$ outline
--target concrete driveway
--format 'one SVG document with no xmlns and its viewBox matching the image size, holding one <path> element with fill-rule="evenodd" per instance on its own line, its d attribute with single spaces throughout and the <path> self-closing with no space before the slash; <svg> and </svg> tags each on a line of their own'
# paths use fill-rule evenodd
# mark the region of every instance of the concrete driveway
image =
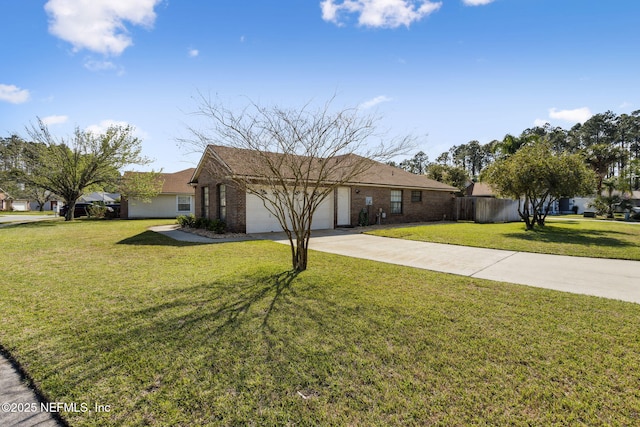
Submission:
<svg viewBox="0 0 640 427">
<path fill-rule="evenodd" d="M 589 295 L 640 303 L 640 261 L 613 260 L 529 253 L 412 241 L 361 234 L 335 232 L 327 234 L 318 234 L 310 239 L 310 248 L 319 251 L 454 274 Z M 288 244 L 288 240 L 278 239 L 278 242 Z"/>
<path fill-rule="evenodd" d="M 23 215 L 17 214 L 7 215 L 3 215 L 0 212 L 0 227 L 10 224 L 18 224 L 36 221 L 46 220 L 55 218 L 55 215 Z"/>
<path fill-rule="evenodd" d="M 582 294 L 640 303 L 640 261 L 615 260 L 529 253 L 414 241 L 367 235 L 353 229 L 315 230 L 310 240 L 310 249 L 318 251 L 447 273 Z M 204 243 L 217 243 L 253 239 L 271 240 L 283 244 L 290 244 L 283 233 L 268 233 L 248 235 L 240 239 L 210 239 L 176 230 L 177 225 L 151 228 L 174 239 Z"/>
</svg>

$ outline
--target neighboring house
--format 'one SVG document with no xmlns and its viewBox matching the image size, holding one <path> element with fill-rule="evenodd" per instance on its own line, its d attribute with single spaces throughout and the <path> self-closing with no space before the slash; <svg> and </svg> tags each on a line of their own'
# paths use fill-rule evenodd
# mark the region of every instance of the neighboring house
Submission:
<svg viewBox="0 0 640 427">
<path fill-rule="evenodd" d="M 25 199 L 15 199 L 5 192 L 0 190 L 0 211 L 29 211 L 30 205 L 29 200 Z"/>
<path fill-rule="evenodd" d="M 333 195 L 324 200 L 317 209 L 312 224 L 312 229 L 328 229 L 358 225 L 363 211 L 367 213 L 368 223 L 404 223 L 450 219 L 452 215 L 456 188 L 379 162 L 374 162 L 373 166 L 341 187 L 336 188 Z M 191 182 L 195 189 L 195 216 L 226 221 L 228 231 L 250 233 L 278 231 L 283 230 L 275 217 L 271 215 L 260 198 L 243 190 L 233 181 L 231 177 L 254 177 L 258 180 L 247 159 L 255 156 L 253 151 L 222 146 L 209 145 L 193 175 Z"/>
<path fill-rule="evenodd" d="M 100 202 L 106 204 L 116 203 L 120 199 L 120 195 L 121 194 L 117 193 L 97 192 L 93 192 L 82 196 L 78 199 L 78 202 L 85 203 Z"/>
<path fill-rule="evenodd" d="M 495 191 L 488 183 L 478 182 L 472 182 L 465 188 L 465 195 L 469 197 L 496 197 Z"/>
<path fill-rule="evenodd" d="M 567 214 L 576 213 L 582 215 L 586 211 L 593 211 L 593 209 L 590 205 L 595 201 L 595 197 L 576 197 L 572 198 L 561 198 L 558 203 L 558 211 L 563 214 Z"/>
<path fill-rule="evenodd" d="M 42 208 L 43 211 L 56 211 L 64 205 L 64 201 L 58 200 L 53 199 L 55 200 L 50 200 L 44 203 L 43 207 Z M 30 203 L 30 210 L 35 211 L 39 211 L 40 209 L 38 202 L 32 201 Z"/>
<path fill-rule="evenodd" d="M 161 192 L 148 203 L 139 200 L 122 197 L 120 218 L 174 218 L 180 215 L 194 214 L 194 189 L 189 182 L 195 170 L 194 167 L 174 173 L 160 173 L 163 183 Z"/>
</svg>

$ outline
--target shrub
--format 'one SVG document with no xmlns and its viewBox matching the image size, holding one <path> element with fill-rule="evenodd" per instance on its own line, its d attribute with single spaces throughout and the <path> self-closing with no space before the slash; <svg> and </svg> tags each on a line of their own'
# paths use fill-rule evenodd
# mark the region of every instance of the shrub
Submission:
<svg viewBox="0 0 640 427">
<path fill-rule="evenodd" d="M 88 216 L 91 218 L 104 219 L 106 215 L 107 211 L 107 207 L 106 206 L 96 205 L 92 205 L 88 207 L 87 212 Z"/>
<path fill-rule="evenodd" d="M 226 223 L 220 220 L 216 219 L 212 220 L 207 218 L 201 217 L 197 218 L 192 214 L 188 215 L 177 216 L 177 220 L 178 224 L 182 227 L 187 227 L 191 228 L 204 229 L 211 231 L 217 234 L 223 234 L 226 230 Z"/>
<path fill-rule="evenodd" d="M 199 217 L 195 219 L 194 226 L 192 227 L 196 228 L 201 229 L 206 229 L 208 226 L 210 221 L 209 220 L 209 219 L 203 217 Z"/>
<path fill-rule="evenodd" d="M 187 228 L 194 228 L 196 219 L 194 215 L 192 214 L 188 214 L 190 215 L 181 215 L 176 218 L 178 223 L 181 227 Z"/>
<path fill-rule="evenodd" d="M 211 231 L 217 234 L 222 234 L 225 232 L 226 228 L 226 223 L 220 220 L 216 219 L 214 220 L 210 220 L 208 225 L 206 226 L 207 230 Z"/>
</svg>

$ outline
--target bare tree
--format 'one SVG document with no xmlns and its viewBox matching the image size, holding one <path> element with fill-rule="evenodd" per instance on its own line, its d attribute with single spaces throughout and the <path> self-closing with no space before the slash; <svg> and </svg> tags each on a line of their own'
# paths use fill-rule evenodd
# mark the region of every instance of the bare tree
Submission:
<svg viewBox="0 0 640 427">
<path fill-rule="evenodd" d="M 252 102 L 238 113 L 201 95 L 200 104 L 195 114 L 204 118 L 206 126 L 201 129 L 188 128 L 195 139 L 184 139 L 180 141 L 203 151 L 210 144 L 224 145 L 246 150 L 246 163 L 251 174 L 234 175 L 230 178 L 243 190 L 260 198 L 266 208 L 277 220 L 290 241 L 293 269 L 298 272 L 307 269 L 308 246 L 314 214 L 322 202 L 334 193 L 336 188 L 349 182 L 372 166 L 375 161 L 388 161 L 394 156 L 406 153 L 413 141 L 411 137 L 395 138 L 387 142 L 376 130 L 378 118 L 361 114 L 356 108 L 348 108 L 335 111 L 331 108 L 333 97 L 320 108 L 314 108 L 308 103 L 298 109 L 273 106 L 262 106 Z"/>
</svg>

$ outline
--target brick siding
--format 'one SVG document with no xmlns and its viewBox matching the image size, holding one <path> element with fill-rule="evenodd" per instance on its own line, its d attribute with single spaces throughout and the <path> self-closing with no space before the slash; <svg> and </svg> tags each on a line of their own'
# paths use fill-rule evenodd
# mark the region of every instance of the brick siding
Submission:
<svg viewBox="0 0 640 427">
<path fill-rule="evenodd" d="M 450 193 L 438 191 L 421 190 L 421 201 L 412 203 L 411 190 L 398 188 L 397 189 L 378 187 L 351 187 L 351 225 L 359 225 L 359 216 L 362 209 L 368 210 L 369 224 L 375 224 L 380 208 L 387 217 L 381 219 L 381 224 L 389 224 L 419 222 L 436 221 L 453 218 L 454 199 Z M 402 190 L 402 213 L 396 214 L 391 214 L 391 190 Z M 366 197 L 372 197 L 373 204 L 367 208 L 366 203 Z"/>
<path fill-rule="evenodd" d="M 410 189 L 396 188 L 402 191 L 402 213 L 394 214 L 390 213 L 392 188 L 380 187 L 351 186 L 351 225 L 358 225 L 360 211 L 366 207 L 366 197 L 372 197 L 373 204 L 368 207 L 369 217 L 369 224 L 376 224 L 376 216 L 381 208 L 387 217 L 380 221 L 384 224 L 389 224 L 434 221 L 453 218 L 454 198 L 451 193 L 444 191 L 421 190 L 421 201 L 412 202 L 412 193 Z M 202 197 L 203 187 L 209 187 L 209 204 L 208 217 L 212 219 L 219 219 L 218 185 L 226 184 L 226 221 L 228 231 L 242 233 L 246 232 L 246 193 L 235 183 L 229 179 L 222 178 L 229 174 L 224 168 L 209 156 L 207 163 L 201 170 L 197 178 L 198 182 L 195 195 L 195 217 L 202 217 Z"/>
</svg>

